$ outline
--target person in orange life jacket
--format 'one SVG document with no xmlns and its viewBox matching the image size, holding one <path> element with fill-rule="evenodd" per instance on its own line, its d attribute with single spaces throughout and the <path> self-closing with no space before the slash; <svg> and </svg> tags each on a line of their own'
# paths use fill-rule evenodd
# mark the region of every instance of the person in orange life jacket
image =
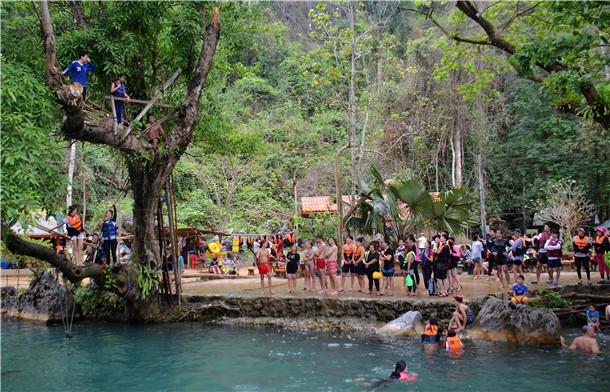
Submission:
<svg viewBox="0 0 610 392">
<path fill-rule="evenodd" d="M 548 262 L 548 256 L 547 251 L 545 247 L 546 242 L 551 238 L 551 227 L 549 223 L 544 224 L 544 231 L 538 237 L 538 244 L 537 248 L 538 254 L 538 260 L 536 268 L 536 280 L 531 282 L 533 284 L 538 284 L 540 280 L 540 276 L 542 267 Z M 549 281 L 545 282 L 550 285 L 553 281 L 552 272 L 550 268 L 546 268 L 549 276 Z"/>
<path fill-rule="evenodd" d="M 117 247 L 118 243 L 117 238 L 116 215 L 116 207 L 113 203 L 113 211 L 109 210 L 105 212 L 104 218 L 102 222 L 102 247 L 105 258 L 106 264 L 108 265 L 117 265 Z M 111 255 L 112 257 L 112 264 L 111 263 Z"/>
<path fill-rule="evenodd" d="M 111 92 L 112 96 L 122 98 L 126 98 L 129 102 L 130 98 L 126 92 L 124 83 L 127 75 L 123 73 L 119 75 L 118 80 L 111 84 Z M 122 129 L 122 115 L 124 108 L 124 101 L 120 101 L 116 100 L 114 104 L 115 104 L 116 119 L 118 127 Z"/>
<path fill-rule="evenodd" d="M 563 243 L 559 238 L 559 230 L 555 229 L 551 229 L 551 238 L 544 243 L 544 247 L 547 251 L 548 261 L 548 267 L 551 272 L 552 277 L 554 272 L 555 279 L 550 282 L 551 283 L 547 282 L 547 284 L 553 284 L 554 286 L 558 286 L 558 281 L 560 276 L 561 260 L 561 250 Z"/>
<path fill-rule="evenodd" d="M 355 269 L 354 260 L 355 246 L 353 243 L 353 237 L 349 234 L 346 239 L 346 243 L 343 247 L 343 263 L 341 271 L 341 288 L 339 292 L 345 291 L 344 290 L 345 279 L 348 272 L 349 273 L 351 282 L 350 291 L 353 291 L 353 289 L 355 278 Z"/>
<path fill-rule="evenodd" d="M 591 285 L 590 271 L 589 264 L 590 258 L 589 254 L 592 247 L 591 239 L 586 236 L 586 232 L 584 228 L 578 228 L 578 235 L 572 239 L 574 254 L 575 265 L 578 278 L 578 284 L 582 284 L 581 271 L 581 267 L 584 267 L 587 276 L 588 284 Z"/>
<path fill-rule="evenodd" d="M 595 241 L 593 244 L 595 253 L 593 261 L 597 263 L 600 274 L 602 280 L 597 283 L 603 284 L 610 284 L 610 269 L 605 263 L 605 252 L 610 250 L 610 241 L 606 233 L 606 227 L 599 227 L 595 229 L 597 234 Z"/>
<path fill-rule="evenodd" d="M 415 381 L 416 378 L 412 375 L 407 374 L 407 366 L 405 361 L 401 360 L 396 363 L 396 365 L 395 370 L 390 374 L 389 379 L 394 380 L 399 380 L 397 379 L 408 381 Z"/>
<path fill-rule="evenodd" d="M 438 325 L 436 318 L 431 318 L 429 322 L 424 329 L 424 333 L 421 335 L 422 343 L 427 344 L 438 344 L 442 335 L 442 331 Z"/>
<path fill-rule="evenodd" d="M 60 224 L 51 230 L 51 232 L 66 224 L 67 231 L 67 235 L 70 236 L 73 248 L 75 264 L 79 267 L 84 267 L 82 260 L 83 244 L 85 236 L 85 231 L 82 226 L 82 221 L 77 212 L 77 208 L 71 205 L 68 209 L 68 214 Z"/>
<path fill-rule="evenodd" d="M 365 269 L 364 265 L 366 248 L 363 245 L 364 239 L 361 237 L 356 240 L 356 246 L 354 252 L 354 259 L 355 273 L 358 280 L 359 286 L 360 287 L 359 291 L 364 293 L 364 281 Z"/>
<path fill-rule="evenodd" d="M 444 346 L 447 351 L 458 350 L 462 349 L 463 346 L 461 341 L 456 335 L 456 331 L 452 329 L 449 329 L 445 342 Z"/>
</svg>

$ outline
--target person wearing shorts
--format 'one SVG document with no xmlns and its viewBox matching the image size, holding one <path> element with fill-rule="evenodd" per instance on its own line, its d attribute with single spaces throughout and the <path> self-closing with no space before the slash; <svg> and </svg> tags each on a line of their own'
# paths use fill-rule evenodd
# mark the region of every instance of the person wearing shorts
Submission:
<svg viewBox="0 0 610 392">
<path fill-rule="evenodd" d="M 73 254 L 75 262 L 78 267 L 84 267 L 82 260 L 83 243 L 85 236 L 85 231 L 83 228 L 81 219 L 77 213 L 77 208 L 71 205 L 68 209 L 68 214 L 59 225 L 50 230 L 53 231 L 64 225 L 66 225 L 68 237 L 70 236 L 73 249 Z"/>
<path fill-rule="evenodd" d="M 394 260 L 394 251 L 389 245 L 388 241 L 384 239 L 381 243 L 380 262 L 382 263 L 382 269 L 383 283 L 381 289 L 381 294 L 384 294 L 385 288 L 389 291 L 387 295 L 389 296 L 393 296 L 394 282 L 393 276 L 395 271 Z"/>
<path fill-rule="evenodd" d="M 559 238 L 559 230 L 553 229 L 551 232 L 551 238 L 545 242 L 544 248 L 547 250 L 548 260 L 548 265 L 549 273 L 551 277 L 551 281 L 546 284 L 553 284 L 554 286 L 558 286 L 558 281 L 560 276 L 561 262 L 561 254 L 562 242 Z M 553 275 L 555 275 L 555 279 L 553 279 Z"/>
<path fill-rule="evenodd" d="M 487 259 L 488 276 L 485 281 L 489 281 L 490 277 L 492 277 L 493 273 L 493 268 L 495 264 L 495 257 L 492 250 L 493 246 L 496 236 L 496 231 L 494 228 L 490 228 L 489 237 L 485 241 L 485 247 L 487 251 L 489 251 Z"/>
<path fill-rule="evenodd" d="M 533 284 L 538 284 L 540 281 L 540 276 L 542 268 L 548 263 L 548 257 L 547 250 L 544 248 L 546 243 L 551 237 L 551 228 L 549 223 L 544 225 L 544 231 L 538 237 L 538 260 L 536 268 L 536 280 L 531 282 Z M 547 272 L 549 276 L 549 280 L 545 283 L 550 284 L 553 282 L 553 279 L 551 270 L 547 266 Z"/>
<path fill-rule="evenodd" d="M 316 266 L 318 270 L 318 276 L 320 281 L 321 289 L 318 293 L 322 294 L 326 294 L 327 290 L 326 285 L 326 258 L 327 248 L 322 236 L 318 235 L 316 239 L 317 246 L 317 250 L 314 251 L 314 255 L 316 259 Z"/>
<path fill-rule="evenodd" d="M 270 294 L 276 294 L 272 290 L 271 273 L 271 268 L 269 262 L 270 254 L 267 247 L 269 242 L 264 241 L 261 246 L 256 255 L 256 260 L 258 265 L 258 269 L 260 277 L 262 293 L 264 296 L 265 292 L 264 281 L 265 276 L 267 276 L 269 289 Z"/>
<path fill-rule="evenodd" d="M 359 285 L 360 289 L 359 292 L 364 292 L 364 284 L 365 266 L 364 268 L 365 253 L 366 249 L 363 245 L 363 239 L 359 237 L 356 241 L 356 247 L 354 253 L 354 271 L 358 280 Z"/>
<path fill-rule="evenodd" d="M 355 271 L 354 258 L 355 246 L 353 243 L 353 238 L 351 235 L 346 238 L 346 243 L 343 247 L 343 263 L 341 271 L 341 289 L 338 291 L 344 291 L 345 278 L 347 273 L 349 273 L 351 281 L 350 291 L 353 291 L 353 289 L 355 278 Z"/>
<path fill-rule="evenodd" d="M 305 255 L 304 260 L 305 266 L 304 271 L 305 279 L 304 287 L 303 291 L 315 291 L 315 270 L 313 248 L 313 241 L 306 241 L 305 246 Z"/>
<path fill-rule="evenodd" d="M 501 230 L 497 230 L 496 234 L 496 238 L 493 243 L 492 250 L 495 260 L 497 267 L 498 273 L 498 277 L 500 281 L 500 288 L 505 288 L 503 280 L 506 279 L 506 285 L 508 285 L 510 281 L 508 269 L 507 250 L 507 246 L 508 242 L 507 239 L 503 238 L 503 233 Z"/>
<path fill-rule="evenodd" d="M 288 289 L 289 287 L 288 293 L 292 293 L 296 292 L 296 275 L 298 271 L 300 260 L 300 256 L 297 250 L 297 246 L 293 244 L 290 251 L 285 258 L 287 259 L 286 270 L 288 281 Z"/>
<path fill-rule="evenodd" d="M 330 280 L 331 290 L 328 295 L 338 295 L 337 269 L 337 264 L 338 248 L 335 239 L 331 236 L 328 241 L 329 246 L 326 255 L 326 263 L 327 273 Z"/>
</svg>

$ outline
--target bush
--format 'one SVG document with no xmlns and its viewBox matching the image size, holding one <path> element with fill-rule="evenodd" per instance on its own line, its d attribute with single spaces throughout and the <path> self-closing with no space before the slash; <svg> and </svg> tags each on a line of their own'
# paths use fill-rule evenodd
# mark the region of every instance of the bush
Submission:
<svg viewBox="0 0 610 392">
<path fill-rule="evenodd" d="M 530 302 L 530 307 L 541 308 L 550 308 L 548 309 L 556 308 L 560 308 L 568 306 L 573 303 L 569 300 L 561 298 L 561 296 L 558 292 L 550 290 L 540 290 L 538 293 L 538 297 Z"/>
</svg>

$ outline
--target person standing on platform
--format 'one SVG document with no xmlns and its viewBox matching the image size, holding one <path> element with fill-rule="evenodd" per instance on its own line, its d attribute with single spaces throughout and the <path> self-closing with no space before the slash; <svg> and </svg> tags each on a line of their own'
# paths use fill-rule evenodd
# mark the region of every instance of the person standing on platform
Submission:
<svg viewBox="0 0 610 392">
<path fill-rule="evenodd" d="M 545 248 L 545 244 L 551 237 L 551 228 L 549 223 L 544 225 L 543 233 L 538 236 L 538 243 L 537 247 L 538 253 L 538 260 L 536 270 L 536 280 L 531 282 L 533 284 L 538 284 L 540 280 L 541 269 L 548 263 L 548 252 Z M 547 271 L 549 276 L 549 280 L 545 283 L 549 284 L 553 283 L 553 279 L 551 269 L 547 267 Z"/>
<path fill-rule="evenodd" d="M 105 257 L 106 265 L 117 265 L 117 247 L 118 243 L 117 238 L 116 215 L 116 207 L 113 203 L 113 211 L 110 210 L 106 211 L 102 225 L 102 246 Z M 111 255 L 112 257 L 112 264 L 111 261 Z"/>
<path fill-rule="evenodd" d="M 256 259 L 258 266 L 261 284 L 262 294 L 265 295 L 264 280 L 265 276 L 267 276 L 269 289 L 270 294 L 276 294 L 272 289 L 272 285 L 271 268 L 269 264 L 270 255 L 267 249 L 268 242 L 264 241 L 266 242 L 262 242 L 260 249 L 256 252 Z"/>
<path fill-rule="evenodd" d="M 94 72 L 95 68 L 86 51 L 81 51 L 79 54 L 79 60 L 72 61 L 69 65 L 63 72 L 64 75 L 70 73 L 72 83 L 80 83 L 83 87 L 83 91 L 82 96 L 84 101 L 86 100 L 87 82 L 87 76 L 88 72 Z"/>
<path fill-rule="evenodd" d="M 118 80 L 111 84 L 111 94 L 115 97 L 122 98 L 126 98 L 128 102 L 130 98 L 125 91 L 125 84 L 126 74 L 119 74 Z M 122 115 L 124 108 L 124 101 L 115 100 L 115 108 L 117 124 L 119 128 L 122 128 Z"/>
<path fill-rule="evenodd" d="M 75 262 L 78 267 L 84 267 L 82 260 L 83 244 L 86 231 L 83 229 L 81 217 L 77 214 L 77 209 L 74 205 L 68 208 L 68 214 L 60 224 L 52 229 L 50 230 L 53 231 L 66 224 L 67 230 L 67 235 L 71 237 L 74 258 Z"/>
<path fill-rule="evenodd" d="M 160 136 L 163 136 L 165 139 L 165 133 L 163 129 L 160 124 L 154 125 L 156 120 L 154 115 L 148 115 L 148 122 L 145 127 L 148 129 L 148 135 L 149 141 L 148 139 L 149 144 L 152 144 L 154 149 L 157 149 L 160 141 Z"/>
</svg>

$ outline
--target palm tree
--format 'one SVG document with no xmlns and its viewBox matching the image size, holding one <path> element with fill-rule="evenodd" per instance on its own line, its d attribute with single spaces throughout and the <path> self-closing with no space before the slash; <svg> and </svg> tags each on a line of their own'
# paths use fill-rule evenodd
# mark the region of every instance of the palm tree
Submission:
<svg viewBox="0 0 610 392">
<path fill-rule="evenodd" d="M 346 222 L 348 230 L 370 235 L 381 233 L 394 244 L 410 235 L 415 233 L 418 227 L 427 226 L 439 231 L 445 230 L 451 233 L 456 234 L 463 232 L 468 226 L 475 223 L 474 216 L 471 212 L 474 206 L 475 198 L 463 188 L 459 187 L 438 193 L 433 193 L 425 189 L 423 183 L 417 179 L 397 180 L 384 181 L 378 169 L 372 163 L 371 172 L 374 183 L 373 188 L 362 181 L 362 191 L 353 212 Z"/>
</svg>

